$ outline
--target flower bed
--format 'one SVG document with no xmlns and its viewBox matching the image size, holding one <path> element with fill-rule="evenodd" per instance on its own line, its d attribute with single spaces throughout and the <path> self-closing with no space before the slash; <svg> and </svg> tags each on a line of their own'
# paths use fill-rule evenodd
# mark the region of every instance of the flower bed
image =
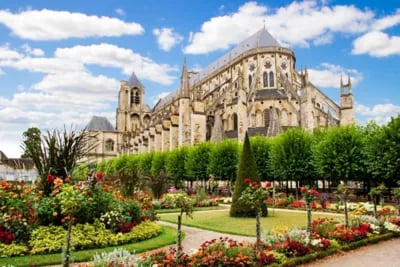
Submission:
<svg viewBox="0 0 400 267">
<path fill-rule="evenodd" d="M 140 192 L 129 199 L 121 195 L 114 182 L 103 181 L 103 173 L 90 173 L 88 181 L 74 185 L 70 184 L 70 178 L 61 179 L 49 174 L 45 180 L 47 192 L 43 191 L 41 185 L 28 185 L 23 182 L 11 183 L 0 180 L 0 257 L 6 257 L 27 254 L 38 254 L 59 252 L 65 244 L 67 223 L 72 222 L 72 246 L 76 249 L 96 248 L 138 241 L 154 237 L 161 233 L 161 227 L 149 221 L 155 219 L 155 214 L 152 208 L 151 199 L 147 194 Z M 73 215 L 65 213 L 65 205 L 73 203 L 74 211 Z"/>
<path fill-rule="evenodd" d="M 160 200 L 153 200 L 153 205 L 154 209 L 173 209 L 177 208 L 177 204 L 176 200 L 182 195 L 187 196 L 185 192 L 173 190 L 173 191 L 170 190 L 171 192 L 164 194 Z M 205 195 L 201 196 L 197 195 L 193 195 L 195 196 L 189 196 L 191 200 L 194 207 L 207 207 L 218 206 L 218 202 L 216 198 L 209 196 Z"/>
</svg>

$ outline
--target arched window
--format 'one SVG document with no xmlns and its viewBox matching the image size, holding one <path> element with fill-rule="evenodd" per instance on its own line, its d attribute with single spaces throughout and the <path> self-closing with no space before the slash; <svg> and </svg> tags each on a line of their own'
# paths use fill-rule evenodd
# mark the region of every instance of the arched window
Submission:
<svg viewBox="0 0 400 267">
<path fill-rule="evenodd" d="M 270 87 L 274 87 L 274 74 L 271 70 L 269 73 L 269 77 Z"/>
<path fill-rule="evenodd" d="M 130 93 L 130 103 L 132 106 L 135 102 L 135 95 L 133 89 Z"/>
<path fill-rule="evenodd" d="M 236 113 L 234 113 L 232 119 L 233 117 L 233 130 L 236 130 L 234 131 L 238 130 L 238 117 Z"/>
<path fill-rule="evenodd" d="M 140 98 L 139 93 L 140 92 L 136 91 L 135 96 L 135 104 L 140 104 Z"/>
<path fill-rule="evenodd" d="M 249 75 L 248 80 L 248 87 L 251 88 L 252 81 L 252 77 L 253 76 Z"/>
<path fill-rule="evenodd" d="M 264 125 L 267 129 L 269 127 L 270 121 L 270 110 L 268 109 L 267 108 L 264 112 Z"/>
<path fill-rule="evenodd" d="M 267 72 L 263 72 L 263 86 L 264 88 L 268 87 L 268 73 Z"/>
<path fill-rule="evenodd" d="M 105 150 L 108 152 L 114 151 L 114 141 L 110 139 L 108 139 L 107 141 L 106 139 L 105 146 Z"/>
</svg>

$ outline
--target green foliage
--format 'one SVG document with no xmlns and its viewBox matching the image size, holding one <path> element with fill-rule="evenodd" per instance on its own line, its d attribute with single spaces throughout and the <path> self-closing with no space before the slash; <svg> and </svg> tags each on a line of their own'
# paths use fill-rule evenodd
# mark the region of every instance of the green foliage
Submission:
<svg viewBox="0 0 400 267">
<path fill-rule="evenodd" d="M 166 190 L 169 184 L 169 183 L 165 166 L 165 161 L 167 153 L 165 152 L 156 152 L 152 158 L 151 169 L 150 173 L 152 174 L 148 177 L 147 182 L 152 191 L 155 198 L 160 198 L 161 196 Z"/>
<path fill-rule="evenodd" d="M 80 164 L 76 166 L 72 172 L 72 174 L 71 176 L 75 179 L 73 180 L 85 181 L 87 179 L 87 175 L 89 172 L 89 168 L 88 164 Z"/>
<path fill-rule="evenodd" d="M 273 139 L 265 137 L 266 136 L 256 136 L 251 138 L 250 137 L 250 141 L 252 148 L 255 160 L 258 168 L 259 176 L 260 176 L 262 181 L 273 180 L 274 178 L 272 172 L 272 168 L 271 164 L 270 155 L 272 147 Z"/>
<path fill-rule="evenodd" d="M 34 127 L 30 127 L 24 132 L 23 133 L 23 143 L 21 146 L 24 151 L 22 155 L 21 154 L 21 158 L 33 158 L 33 155 L 37 154 L 35 152 L 40 150 L 41 138 L 41 132 L 38 128 Z"/>
<path fill-rule="evenodd" d="M 396 118 L 392 118 L 388 124 L 379 128 L 372 132 L 370 140 L 368 140 L 366 148 L 367 164 L 368 171 L 374 176 L 377 184 L 385 180 L 391 183 L 396 182 L 400 176 L 400 113 Z"/>
<path fill-rule="evenodd" d="M 8 245 L 1 243 L 0 244 L 0 257 L 7 257 L 20 256 L 26 254 L 28 251 L 28 247 L 24 245 L 20 245 L 13 243 Z"/>
<path fill-rule="evenodd" d="M 340 127 L 330 128 L 326 133 L 324 137 L 314 148 L 314 160 L 317 171 L 323 176 L 337 183 L 342 180 L 346 183 L 350 180 L 356 180 L 363 171 L 364 169 L 363 151 L 364 147 L 364 141 L 360 129 L 355 126 L 344 126 Z"/>
<path fill-rule="evenodd" d="M 210 159 L 210 154 L 213 144 L 208 142 L 204 142 L 206 143 L 201 143 L 196 146 L 188 148 L 188 155 L 187 160 L 185 163 L 185 167 L 187 171 L 187 176 L 189 180 L 207 180 L 209 175 L 208 171 L 208 167 Z"/>
<path fill-rule="evenodd" d="M 149 177 L 151 176 L 152 160 L 153 160 L 154 152 L 150 152 L 152 153 L 141 154 L 140 156 L 139 163 L 139 175 L 140 179 L 145 180 Z"/>
<path fill-rule="evenodd" d="M 136 226 L 129 232 L 125 234 L 120 233 L 116 234 L 106 228 L 104 224 L 96 220 L 93 224 L 78 224 L 72 227 L 72 245 L 75 250 L 79 250 L 91 248 L 98 248 L 118 245 L 146 240 L 161 234 L 162 230 L 161 226 L 148 221 L 142 223 Z M 29 245 L 32 247 L 31 254 L 38 254 L 59 252 L 63 249 L 66 230 L 61 226 L 48 226 L 46 227 L 40 226 L 32 232 L 32 236 Z"/>
<path fill-rule="evenodd" d="M 272 168 L 273 168 L 274 176 L 282 180 L 292 179 L 298 181 L 308 179 L 310 184 L 311 177 L 313 177 L 314 171 L 312 149 L 311 151 L 312 143 L 312 135 L 299 128 L 293 128 L 284 132 L 275 139 L 272 148 L 270 155 Z"/>
<path fill-rule="evenodd" d="M 184 181 L 187 179 L 186 174 L 185 163 L 187 159 L 188 152 L 188 148 L 186 147 L 180 147 L 182 148 L 177 148 L 167 154 L 167 156 L 165 160 L 165 166 L 168 176 L 173 182 L 175 187 L 179 188 L 182 187 Z"/>
<path fill-rule="evenodd" d="M 252 217 L 257 215 L 258 211 L 247 204 L 247 205 L 240 200 L 240 198 L 247 185 L 243 182 L 245 178 L 249 178 L 253 181 L 257 182 L 261 181 L 258 175 L 257 167 L 252 151 L 248 136 L 246 131 L 246 133 L 243 146 L 243 150 L 241 155 L 237 177 L 235 182 L 234 191 L 232 199 L 232 203 L 230 211 L 230 215 L 234 217 Z M 266 214 L 266 209 L 262 212 Z"/>
<path fill-rule="evenodd" d="M 208 167 L 208 172 L 213 175 L 218 180 L 226 180 L 233 181 L 236 177 L 237 172 L 238 156 L 238 144 L 236 140 L 228 139 L 213 146 L 210 152 L 210 159 Z"/>
<path fill-rule="evenodd" d="M 53 197 L 44 197 L 38 200 L 38 202 L 34 203 L 34 207 L 41 225 L 57 224 L 58 223 L 60 219 L 61 209 L 60 204 L 58 199 Z"/>
</svg>

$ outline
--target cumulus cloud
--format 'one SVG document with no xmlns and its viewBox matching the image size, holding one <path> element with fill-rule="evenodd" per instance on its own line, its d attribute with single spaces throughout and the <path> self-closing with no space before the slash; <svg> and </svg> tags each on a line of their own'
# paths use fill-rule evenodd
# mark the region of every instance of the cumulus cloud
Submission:
<svg viewBox="0 0 400 267">
<path fill-rule="evenodd" d="M 8 60 L 19 59 L 23 57 L 23 55 L 17 51 L 10 48 L 11 47 L 7 44 L 0 46 L 0 61 L 4 60 Z"/>
<path fill-rule="evenodd" d="M 332 42 L 334 33 L 359 33 L 364 32 L 368 29 L 370 22 L 374 15 L 371 11 L 364 11 L 350 5 L 332 6 L 321 5 L 316 1 L 305 1 L 301 2 L 294 2 L 284 7 L 269 10 L 267 6 L 252 2 L 247 3 L 238 8 L 237 12 L 231 14 L 218 16 L 214 17 L 203 23 L 200 32 L 193 33 L 189 45 L 185 47 L 185 52 L 189 54 L 203 54 L 218 50 L 224 50 L 236 44 L 260 29 L 265 21 L 267 28 L 274 37 L 282 43 L 293 46 L 309 46 L 311 41 L 315 45 L 319 45 Z"/>
<path fill-rule="evenodd" d="M 177 44 L 183 41 L 183 37 L 177 33 L 175 32 L 174 32 L 172 28 L 161 28 L 159 29 L 157 28 L 153 30 L 153 34 L 157 37 L 157 42 L 160 48 L 161 49 L 165 51 L 169 51 Z"/>
<path fill-rule="evenodd" d="M 27 44 L 22 45 L 21 47 L 25 52 L 26 54 L 36 56 L 42 56 L 44 55 L 44 51 L 42 49 L 36 48 L 32 48 Z"/>
<path fill-rule="evenodd" d="M 355 111 L 356 115 L 358 115 L 362 117 L 364 123 L 370 120 L 374 120 L 379 124 L 385 124 L 389 122 L 392 116 L 393 117 L 397 117 L 400 112 L 400 106 L 395 105 L 390 103 L 381 104 L 377 104 L 372 107 L 369 107 L 359 103 L 355 103 Z"/>
<path fill-rule="evenodd" d="M 400 36 L 390 36 L 385 33 L 377 31 L 372 31 L 374 32 L 369 32 L 354 40 L 352 53 L 356 55 L 364 54 L 368 54 L 374 57 L 383 57 L 393 55 L 400 55 Z"/>
<path fill-rule="evenodd" d="M 17 60 L 0 60 L 0 67 L 8 67 L 13 68 L 19 70 L 26 70 L 31 72 L 50 73 L 54 73 L 76 71 L 82 71 L 85 69 L 83 64 L 78 61 L 60 58 L 54 58 L 34 57 L 36 58 L 29 57 L 25 57 Z"/>
<path fill-rule="evenodd" d="M 400 9 L 397 9 L 395 14 L 393 15 L 386 16 L 382 18 L 378 19 L 375 20 L 372 26 L 372 30 L 375 31 L 381 31 L 394 26 L 400 24 Z"/>
<path fill-rule="evenodd" d="M 312 83 L 318 87 L 336 88 L 340 88 L 340 79 L 343 78 L 346 82 L 348 76 L 350 76 L 352 84 L 355 85 L 363 79 L 363 75 L 358 70 L 354 69 L 347 69 L 341 66 L 327 63 L 322 63 L 315 69 L 308 69 L 309 79 Z"/>
<path fill-rule="evenodd" d="M 137 35 L 143 33 L 144 29 L 140 24 L 133 22 L 125 22 L 119 19 L 103 16 L 92 16 L 81 13 L 64 11 L 57 11 L 44 9 L 42 10 L 28 10 L 17 13 L 13 13 L 7 10 L 0 10 L 0 23 L 10 29 L 14 35 L 24 39 L 35 40 L 61 40 L 71 38 L 80 38 L 106 36 Z"/>
<path fill-rule="evenodd" d="M 144 79 L 162 84 L 168 85 L 173 83 L 176 78 L 169 73 L 179 70 L 167 64 L 158 64 L 149 58 L 141 56 L 142 55 L 133 52 L 132 50 L 118 47 L 114 45 L 102 43 L 103 44 L 84 46 L 76 46 L 69 48 L 60 48 L 56 50 L 55 54 L 57 58 L 76 60 L 78 60 L 84 64 L 90 64 L 99 65 L 105 67 L 112 67 L 121 68 L 124 74 L 129 75 L 134 71 L 140 79 Z"/>
</svg>

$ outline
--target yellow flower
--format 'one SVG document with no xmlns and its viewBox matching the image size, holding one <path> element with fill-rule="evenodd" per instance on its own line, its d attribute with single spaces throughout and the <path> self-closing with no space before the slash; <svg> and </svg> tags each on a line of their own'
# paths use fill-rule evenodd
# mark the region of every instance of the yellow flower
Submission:
<svg viewBox="0 0 400 267">
<path fill-rule="evenodd" d="M 57 212 L 53 212 L 52 216 L 53 214 L 53 217 L 55 217 L 59 214 Z"/>
<path fill-rule="evenodd" d="M 91 196 L 89 199 L 88 197 L 88 201 L 90 201 L 90 202 L 94 200 Z"/>
</svg>

